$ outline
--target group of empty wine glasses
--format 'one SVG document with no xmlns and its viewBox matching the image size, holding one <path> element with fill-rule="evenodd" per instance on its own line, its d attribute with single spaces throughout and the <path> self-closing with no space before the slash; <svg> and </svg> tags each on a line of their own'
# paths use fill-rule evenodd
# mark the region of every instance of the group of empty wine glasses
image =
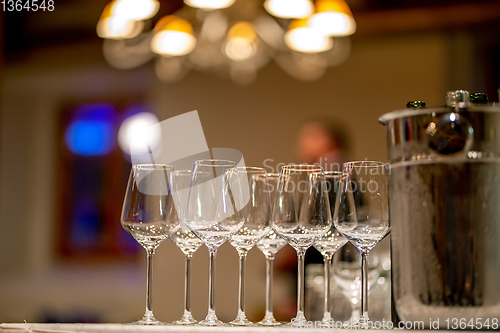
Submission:
<svg viewBox="0 0 500 333">
<path fill-rule="evenodd" d="M 342 172 L 325 172 L 322 167 L 314 165 L 294 164 L 283 166 L 278 174 L 267 174 L 263 168 L 239 166 L 231 160 L 200 160 L 194 162 L 192 170 L 175 170 L 170 166 L 161 164 L 133 165 L 125 197 L 121 220 L 123 228 L 147 250 L 147 284 L 146 311 L 143 318 L 133 324 L 163 324 L 154 317 L 151 304 L 152 256 L 160 243 L 170 237 L 185 255 L 185 284 L 184 315 L 173 324 L 192 324 L 212 326 L 247 326 L 252 325 L 273 326 L 283 324 L 275 320 L 272 309 L 272 280 L 274 255 L 287 243 L 296 250 L 298 258 L 298 283 L 297 314 L 289 325 L 306 325 L 307 321 L 304 315 L 304 260 L 306 250 L 313 245 L 323 255 L 325 266 L 325 308 L 323 322 L 327 325 L 331 322 L 330 271 L 333 254 L 349 241 L 361 252 L 361 316 L 368 320 L 367 307 L 368 280 L 366 263 L 369 251 L 389 233 L 387 167 L 386 163 L 366 161 L 344 163 Z M 214 309 L 215 261 L 217 250 L 225 241 L 229 242 L 239 253 L 239 292 L 237 317 L 227 324 L 218 320 Z M 266 310 L 264 320 L 254 324 L 247 319 L 245 313 L 245 262 L 248 251 L 255 246 L 266 256 Z M 209 251 L 209 295 L 208 314 L 203 321 L 197 322 L 192 316 L 190 310 L 190 260 L 193 254 L 204 242 Z"/>
</svg>

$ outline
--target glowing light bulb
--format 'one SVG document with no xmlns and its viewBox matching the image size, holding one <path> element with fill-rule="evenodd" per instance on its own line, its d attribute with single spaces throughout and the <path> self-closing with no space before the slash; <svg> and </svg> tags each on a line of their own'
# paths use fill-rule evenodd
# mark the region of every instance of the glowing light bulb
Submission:
<svg viewBox="0 0 500 333">
<path fill-rule="evenodd" d="M 112 11 L 112 16 L 118 17 L 122 19 L 135 20 L 144 20 L 148 19 L 152 17 L 158 12 L 159 8 L 159 2 L 156 0 L 118 0 L 113 2 L 114 4 Z"/>
<path fill-rule="evenodd" d="M 121 19 L 117 17 L 106 17 L 99 20 L 96 28 L 98 36 L 102 38 L 113 39 L 127 39 L 132 38 L 138 35 L 142 30 L 144 25 L 142 21 L 127 20 Z"/>
<path fill-rule="evenodd" d="M 233 60 L 238 61 L 244 60 L 249 58 L 255 54 L 255 46 L 252 42 L 247 39 L 238 37 L 228 40 L 225 47 L 225 51 L 228 57 Z"/>
<path fill-rule="evenodd" d="M 316 13 L 309 18 L 308 25 L 322 30 L 326 35 L 338 37 L 352 35 L 356 30 L 356 24 L 351 12 L 347 4 L 344 0 L 318 0 L 316 3 Z"/>
<path fill-rule="evenodd" d="M 163 55 L 176 56 L 180 56 L 188 54 L 193 51 L 196 45 L 196 39 L 193 34 L 191 24 L 185 20 L 172 15 L 164 17 L 157 23 L 154 29 L 156 32 L 151 41 L 151 48 L 153 52 Z"/>
<path fill-rule="evenodd" d="M 356 24 L 353 18 L 344 14 L 335 12 L 324 12 L 313 15 L 309 20 L 310 27 L 315 27 L 320 29 L 324 31 L 324 33 L 330 36 L 346 36 L 350 35 L 354 33 L 356 29 Z"/>
<path fill-rule="evenodd" d="M 235 0 L 184 0 L 184 2 L 188 5 L 192 7 L 210 10 L 217 9 L 225 8 L 229 7 L 234 4 Z"/>
<path fill-rule="evenodd" d="M 153 150 L 158 146 L 161 141 L 161 134 L 159 127 L 153 126 L 159 122 L 157 117 L 153 114 L 148 112 L 141 112 L 125 119 L 121 125 L 118 134 L 118 143 L 121 149 L 126 153 L 135 155 L 148 154 L 150 149 Z"/>
<path fill-rule="evenodd" d="M 313 13 L 314 7 L 310 0 L 266 0 L 264 4 L 265 9 L 271 14 L 277 17 L 284 18 L 305 18 Z"/>
<path fill-rule="evenodd" d="M 287 46 L 293 50 L 306 53 L 317 53 L 327 51 L 333 47 L 333 40 L 325 35 L 320 29 L 308 26 L 306 19 L 292 21 L 288 32 L 285 34 L 284 39 Z"/>
<path fill-rule="evenodd" d="M 196 45 L 196 41 L 195 37 L 189 34 L 183 32 L 175 31 L 162 31 L 156 34 L 155 34 L 151 42 L 151 48 L 153 52 L 163 55 L 180 56 L 188 54 L 193 51 Z"/>
<path fill-rule="evenodd" d="M 224 50 L 227 56 L 231 59 L 235 61 L 240 61 L 248 59 L 255 55 L 257 50 L 256 39 L 257 35 L 256 34 L 255 29 L 251 23 L 242 21 L 237 23 L 232 26 L 228 33 L 227 40 L 225 45 Z"/>
</svg>

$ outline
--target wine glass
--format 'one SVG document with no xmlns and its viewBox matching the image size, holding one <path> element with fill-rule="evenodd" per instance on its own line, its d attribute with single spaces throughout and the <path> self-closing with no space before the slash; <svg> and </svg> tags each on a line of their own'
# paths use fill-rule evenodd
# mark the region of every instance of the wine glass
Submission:
<svg viewBox="0 0 500 333">
<path fill-rule="evenodd" d="M 332 224 L 330 230 L 325 234 L 316 239 L 313 245 L 323 256 L 324 262 L 324 313 L 322 323 L 325 327 L 330 327 L 332 319 L 331 316 L 331 299 L 330 292 L 331 270 L 332 259 L 335 252 L 342 247 L 348 242 L 346 238 L 336 230 L 335 226 Z M 325 172 L 325 176 L 328 187 L 329 200 L 332 204 L 330 208 L 333 209 L 338 191 L 339 182 L 341 177 L 341 172 L 335 171 Z"/>
<path fill-rule="evenodd" d="M 239 286 L 238 313 L 236 318 L 228 324 L 235 326 L 245 326 L 254 325 L 246 318 L 245 311 L 245 262 L 248 251 L 264 236 L 269 232 L 270 226 L 270 196 L 268 191 L 267 174 L 263 168 L 253 167 L 237 167 L 239 177 L 244 178 L 242 184 L 248 184 L 242 188 L 242 194 L 244 198 L 248 198 L 247 204 L 244 208 L 245 221 L 242 227 L 230 237 L 230 244 L 237 250 L 239 257 Z"/>
<path fill-rule="evenodd" d="M 156 248 L 179 228 L 179 221 L 172 194 L 173 176 L 173 167 L 161 164 L 141 164 L 132 166 L 121 215 L 121 223 L 123 228 L 144 247 L 147 253 L 147 278 L 146 311 L 142 319 L 133 323 L 141 325 L 154 325 L 163 324 L 155 318 L 153 313 L 151 293 L 152 289 L 152 259 Z"/>
<path fill-rule="evenodd" d="M 296 250 L 298 258 L 298 283 L 297 314 L 290 324 L 294 327 L 302 327 L 308 324 L 304 314 L 304 259 L 306 250 L 313 244 L 316 239 L 326 233 L 330 228 L 332 223 L 326 183 L 322 167 L 311 165 L 297 165 L 293 164 L 282 167 L 280 173 L 278 189 L 272 219 L 273 228 L 278 235 L 282 237 Z"/>
<path fill-rule="evenodd" d="M 351 316 L 348 323 L 356 323 L 360 318 L 360 302 L 361 280 L 361 271 L 359 263 L 361 259 L 361 255 L 355 246 L 349 243 L 339 250 L 333 268 L 333 278 L 340 290 L 349 301 L 351 305 Z M 370 292 L 374 287 L 381 272 L 378 258 L 372 254 L 369 256 L 367 265 L 368 269 L 368 288 Z M 345 327 L 349 328 L 350 324 Z"/>
<path fill-rule="evenodd" d="M 186 207 L 187 194 L 189 187 L 191 176 L 191 170 L 180 170 L 174 172 L 175 183 L 180 221 L 180 228 L 171 236 L 171 240 L 178 246 L 185 255 L 185 284 L 184 307 L 184 313 L 180 320 L 174 321 L 174 324 L 185 325 L 193 324 L 197 322 L 193 317 L 190 310 L 190 261 L 193 255 L 203 243 L 198 237 L 187 228 L 184 216 Z"/>
<path fill-rule="evenodd" d="M 388 187 L 387 164 L 374 161 L 344 162 L 340 187 L 340 191 L 335 204 L 334 224 L 338 231 L 344 235 L 361 253 L 361 316 L 359 326 L 364 328 L 368 320 L 368 279 L 367 258 L 370 250 L 374 248 L 390 231 L 388 202 Z"/>
<path fill-rule="evenodd" d="M 274 318 L 272 300 L 273 294 L 272 290 L 273 276 L 273 261 L 277 252 L 286 245 L 286 241 L 281 238 L 271 229 L 270 232 L 257 243 L 257 248 L 266 256 L 266 308 L 265 317 L 259 322 L 256 324 L 263 326 L 272 326 L 281 325 L 281 323 Z M 275 173 L 267 173 L 268 183 L 268 189 L 271 199 L 271 208 L 273 207 L 276 196 L 276 191 L 278 183 L 279 174 Z"/>
<path fill-rule="evenodd" d="M 245 204 L 242 197 L 241 184 L 234 162 L 223 160 L 199 160 L 194 163 L 186 207 L 185 221 L 188 228 L 205 243 L 209 251 L 210 258 L 209 271 L 209 296 L 208 313 L 205 319 L 197 324 L 208 326 L 222 326 L 226 325 L 217 318 L 215 311 L 214 295 L 215 277 L 215 259 L 218 247 L 222 244 L 241 228 L 245 221 L 243 208 Z"/>
</svg>

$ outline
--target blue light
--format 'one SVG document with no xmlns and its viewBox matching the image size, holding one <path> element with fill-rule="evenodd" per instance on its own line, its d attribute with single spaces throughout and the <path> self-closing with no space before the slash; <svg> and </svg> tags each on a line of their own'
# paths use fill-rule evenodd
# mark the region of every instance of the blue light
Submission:
<svg viewBox="0 0 500 333">
<path fill-rule="evenodd" d="M 72 221 L 71 236 L 71 242 L 74 248 L 79 249 L 91 249 L 96 247 L 99 243 L 100 225 L 100 212 L 99 205 L 95 198 L 86 197 L 82 197 L 76 204 Z"/>
<path fill-rule="evenodd" d="M 104 155 L 110 153 L 114 148 L 116 144 L 115 137 L 115 127 L 116 113 L 113 107 L 106 104 L 91 104 L 79 106 L 73 113 L 71 121 L 65 133 L 65 142 L 67 146 L 73 153 L 87 156 L 96 155 Z"/>
</svg>

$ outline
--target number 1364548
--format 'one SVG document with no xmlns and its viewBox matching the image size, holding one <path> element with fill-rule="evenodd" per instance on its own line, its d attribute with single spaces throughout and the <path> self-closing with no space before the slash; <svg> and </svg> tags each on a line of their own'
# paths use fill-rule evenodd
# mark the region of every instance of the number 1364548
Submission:
<svg viewBox="0 0 500 333">
<path fill-rule="evenodd" d="M 54 0 L 3 0 L 0 2 L 3 11 L 11 12 L 30 11 L 36 12 L 37 11 L 52 11 L 55 9 L 54 4 Z"/>
</svg>

